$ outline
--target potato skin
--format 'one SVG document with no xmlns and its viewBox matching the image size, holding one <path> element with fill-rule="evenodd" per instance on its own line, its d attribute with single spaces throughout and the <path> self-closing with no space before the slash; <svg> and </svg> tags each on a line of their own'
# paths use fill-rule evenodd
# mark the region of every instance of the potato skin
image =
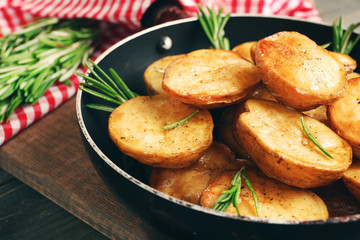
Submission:
<svg viewBox="0 0 360 240">
<path fill-rule="evenodd" d="M 278 101 L 282 102 L 286 105 L 301 111 L 309 110 L 321 105 L 328 105 L 333 101 L 338 99 L 342 96 L 342 92 L 346 85 L 346 73 L 344 65 L 332 57 L 328 51 L 319 46 L 313 41 L 307 37 L 297 32 L 280 32 L 258 41 L 255 53 L 255 63 L 259 70 L 263 82 Z"/>
<path fill-rule="evenodd" d="M 200 196 L 204 189 L 218 177 L 224 169 L 228 170 L 232 169 L 237 170 L 243 166 L 242 162 L 236 160 L 233 152 L 224 144 L 217 142 L 213 142 L 211 146 L 205 151 L 198 161 L 188 167 L 179 169 L 153 168 L 150 178 L 150 186 L 166 194 L 195 204 L 199 204 Z"/>
<path fill-rule="evenodd" d="M 212 133 L 214 126 L 211 114 L 206 110 L 201 110 L 191 119 L 186 123 L 174 129 L 166 130 L 162 129 L 162 127 L 179 120 L 198 109 L 172 99 L 165 95 L 156 95 L 151 97 L 147 96 L 141 96 L 130 99 L 121 105 L 112 112 L 109 118 L 108 131 L 112 140 L 123 153 L 134 158 L 142 163 L 152 166 L 171 168 L 180 168 L 188 166 L 197 160 L 211 144 L 213 139 Z"/>
<path fill-rule="evenodd" d="M 255 168 L 246 168 L 245 171 L 248 178 L 249 179 L 257 197 L 259 209 L 259 217 L 270 219 L 301 220 L 314 220 L 327 219 L 329 214 L 325 203 L 316 194 L 309 190 L 301 189 L 287 185 L 273 179 L 266 177 L 262 172 Z M 206 189 L 201 196 L 201 205 L 206 207 L 211 208 L 216 199 L 227 189 L 231 186 L 231 181 L 236 173 L 236 171 L 225 171 Z M 240 194 L 240 198 L 238 206 L 241 216 L 256 216 L 256 210 L 252 194 L 249 188 L 242 182 L 242 188 Z M 231 204 L 225 211 L 229 213 L 237 214 L 235 207 Z"/>
<path fill-rule="evenodd" d="M 352 162 L 352 150 L 348 143 L 340 137 L 324 124 L 312 118 L 304 116 L 300 113 L 294 110 L 288 108 L 280 104 L 264 100 L 250 99 L 244 105 L 245 112 L 241 113 L 234 123 L 236 137 L 241 145 L 246 151 L 258 166 L 268 177 L 276 179 L 284 183 L 302 188 L 308 188 L 326 185 L 340 178 Z M 303 116 L 307 127 L 311 133 L 334 159 L 329 158 L 315 146 L 305 134 L 300 121 L 301 116 Z"/>
<path fill-rule="evenodd" d="M 164 94 L 166 93 L 164 89 L 162 87 L 162 81 L 164 73 L 163 73 L 156 71 L 157 69 L 165 71 L 166 67 L 174 60 L 178 59 L 184 56 L 185 55 L 174 55 L 172 56 L 166 56 L 162 58 L 157 60 L 151 64 L 147 67 L 144 73 L 144 80 L 146 87 L 147 92 L 150 96 L 158 94 Z"/>
<path fill-rule="evenodd" d="M 256 46 L 257 41 L 248 41 L 250 42 L 245 42 L 234 47 L 232 50 L 233 51 L 241 57 L 250 62 L 254 63 L 253 59 L 252 58 L 252 50 L 254 46 Z"/>
<path fill-rule="evenodd" d="M 345 172 L 343 177 L 342 179 L 344 183 L 347 188 L 358 201 L 360 202 L 360 160 L 354 160 L 354 161 L 347 171 Z"/>
<path fill-rule="evenodd" d="M 342 53 L 338 52 L 328 51 L 336 60 L 343 64 L 345 68 L 346 74 L 350 74 L 356 69 L 357 65 L 356 61 L 351 57 L 347 54 Z"/>
<path fill-rule="evenodd" d="M 340 99 L 331 104 L 328 108 L 328 117 L 331 128 L 342 137 L 349 142 L 353 150 L 354 155 L 360 159 L 360 77 L 348 80 L 348 86 L 344 92 L 344 96 Z"/>
<path fill-rule="evenodd" d="M 164 90 L 173 98 L 185 103 L 193 105 L 198 107 L 207 109 L 227 106 L 238 102 L 247 97 L 260 83 L 259 75 L 255 65 L 243 59 L 232 51 L 221 50 L 217 49 L 201 49 L 189 53 L 183 58 L 174 61 L 166 68 L 162 85 Z"/>
</svg>

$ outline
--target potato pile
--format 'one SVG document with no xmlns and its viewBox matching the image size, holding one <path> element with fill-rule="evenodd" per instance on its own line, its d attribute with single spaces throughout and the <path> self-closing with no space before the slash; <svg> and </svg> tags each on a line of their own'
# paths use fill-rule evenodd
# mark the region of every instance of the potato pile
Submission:
<svg viewBox="0 0 360 240">
<path fill-rule="evenodd" d="M 329 51 L 319 46 L 309 38 L 297 32 L 280 32 L 258 41 L 243 43 L 230 50 L 203 49 L 175 56 L 167 56 L 152 63 L 144 72 L 144 79 L 149 96 L 136 97 L 119 106 L 109 117 L 109 135 L 122 152 L 145 164 L 153 166 L 150 181 L 152 187 L 171 196 L 196 204 L 211 208 L 215 201 L 229 186 L 236 172 L 245 166 L 245 170 L 257 196 L 259 204 L 259 217 L 292 220 L 314 220 L 329 218 L 328 206 L 314 191 L 319 187 L 331 185 L 341 179 L 353 195 L 360 201 L 360 162 L 352 156 L 360 158 L 360 76 L 353 72 L 356 68 L 356 61 L 347 55 Z M 238 206 L 242 216 L 257 216 L 251 192 L 243 183 Z M 166 125 L 184 118 L 195 111 L 199 111 L 192 118 L 181 125 L 171 129 L 162 129 Z M 303 130 L 302 117 L 309 132 L 329 155 L 320 150 Z M 232 204 L 226 212 L 238 214 Z"/>
</svg>

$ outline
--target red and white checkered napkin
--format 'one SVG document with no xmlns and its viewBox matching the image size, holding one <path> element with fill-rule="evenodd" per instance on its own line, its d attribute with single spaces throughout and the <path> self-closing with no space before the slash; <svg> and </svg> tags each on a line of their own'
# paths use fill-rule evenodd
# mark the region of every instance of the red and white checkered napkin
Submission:
<svg viewBox="0 0 360 240">
<path fill-rule="evenodd" d="M 2 33 L 6 34 L 18 29 L 24 24 L 30 21 L 35 17 L 83 18 L 91 18 L 113 23 L 115 27 L 103 37 L 102 44 L 94 55 L 94 59 L 106 49 L 123 38 L 141 29 L 140 21 L 143 14 L 146 10 L 155 0 L 0 0 L 0 29 Z M 203 6 L 213 6 L 224 9 L 224 13 L 256 13 L 270 15 L 283 15 L 319 21 L 321 20 L 312 0 L 207 0 L 178 0 L 185 10 L 191 16 L 195 16 L 198 9 L 196 3 L 200 3 Z M 70 78 L 72 85 L 57 84 L 53 85 L 37 103 L 31 106 L 23 106 L 18 108 L 7 123 L 1 123 L 0 128 L 0 146 L 31 124 L 60 105 L 68 99 L 75 95 L 78 85 L 80 79 L 75 75 Z"/>
</svg>

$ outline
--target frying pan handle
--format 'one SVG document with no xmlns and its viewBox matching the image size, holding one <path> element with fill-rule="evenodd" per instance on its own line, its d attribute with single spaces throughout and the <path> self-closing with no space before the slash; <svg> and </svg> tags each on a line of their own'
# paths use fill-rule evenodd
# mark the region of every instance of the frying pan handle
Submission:
<svg viewBox="0 0 360 240">
<path fill-rule="evenodd" d="M 175 0 L 156 0 L 155 2 L 150 5 L 150 6 L 143 15 L 141 21 L 142 27 L 146 28 L 149 27 L 166 22 L 170 21 L 185 18 L 190 16 L 185 12 L 180 4 Z"/>
</svg>

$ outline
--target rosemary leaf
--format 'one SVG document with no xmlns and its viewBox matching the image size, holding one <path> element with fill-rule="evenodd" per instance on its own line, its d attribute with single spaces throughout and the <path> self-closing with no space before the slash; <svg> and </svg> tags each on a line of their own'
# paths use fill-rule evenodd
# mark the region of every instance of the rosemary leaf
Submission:
<svg viewBox="0 0 360 240">
<path fill-rule="evenodd" d="M 326 155 L 331 158 L 333 158 L 333 156 L 328 153 L 320 144 L 312 135 L 307 128 L 304 121 L 303 117 L 301 117 L 301 123 L 304 131 L 307 136 L 321 151 Z"/>
<path fill-rule="evenodd" d="M 251 183 L 247 177 L 245 172 L 244 169 L 241 171 L 241 175 L 245 182 L 245 183 L 250 190 L 252 194 L 254 200 L 257 216 L 259 216 L 259 213 L 258 202 L 256 194 L 251 184 Z"/>
<path fill-rule="evenodd" d="M 241 178 L 243 178 L 245 183 L 252 193 L 254 200 L 257 216 L 259 216 L 258 203 L 257 199 L 256 194 L 250 182 L 245 173 L 245 167 L 242 167 L 234 176 L 231 182 L 231 186 L 221 194 L 219 198 L 215 201 L 212 207 L 212 209 L 214 209 L 220 211 L 225 211 L 232 203 L 236 210 L 238 215 L 241 216 L 238 206 L 242 183 Z"/>
<path fill-rule="evenodd" d="M 109 112 L 113 112 L 115 109 L 114 107 L 106 106 L 108 105 L 94 104 L 86 104 L 86 107 L 98 110 Z"/>
<path fill-rule="evenodd" d="M 168 130 L 173 129 L 177 127 L 182 125 L 190 120 L 193 116 L 199 112 L 199 110 L 196 110 L 190 114 L 182 119 L 179 120 L 167 125 L 163 127 L 164 130 Z"/>
<path fill-rule="evenodd" d="M 196 15 L 198 15 L 198 19 L 206 35 L 211 43 L 215 49 L 219 49 L 230 50 L 230 46 L 229 39 L 224 36 L 225 34 L 224 29 L 226 24 L 230 17 L 230 13 L 223 17 L 222 14 L 223 9 L 219 9 L 218 13 L 216 13 L 214 7 L 210 8 L 207 8 L 208 14 L 208 16 L 205 12 L 202 7 L 198 4 L 198 5 L 200 12 Z"/>
</svg>

